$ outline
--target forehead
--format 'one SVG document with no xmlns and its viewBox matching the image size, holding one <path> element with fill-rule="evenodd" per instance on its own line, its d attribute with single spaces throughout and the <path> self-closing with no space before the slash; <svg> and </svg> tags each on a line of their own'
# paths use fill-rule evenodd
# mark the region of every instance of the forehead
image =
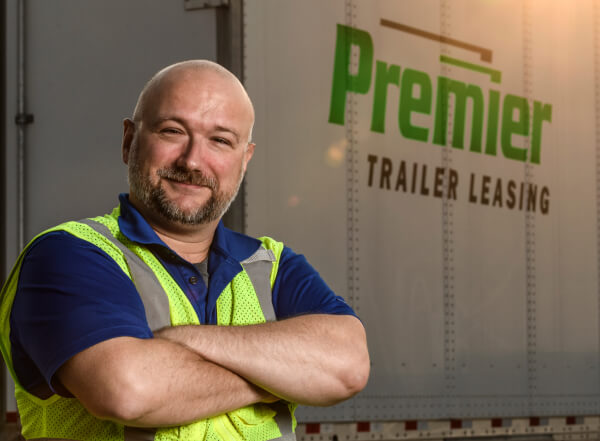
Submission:
<svg viewBox="0 0 600 441">
<path fill-rule="evenodd" d="M 207 70 L 201 71 L 189 71 L 175 72 L 162 78 L 150 92 L 145 104 L 144 119 L 161 120 L 173 117 L 190 121 L 231 125 L 251 127 L 254 117 L 252 106 L 248 97 L 240 84 L 233 79 L 216 72 Z"/>
</svg>

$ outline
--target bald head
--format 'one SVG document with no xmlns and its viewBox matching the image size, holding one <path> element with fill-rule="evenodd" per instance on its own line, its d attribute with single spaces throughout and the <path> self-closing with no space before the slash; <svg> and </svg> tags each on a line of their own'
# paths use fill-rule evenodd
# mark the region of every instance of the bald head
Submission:
<svg viewBox="0 0 600 441">
<path fill-rule="evenodd" d="M 196 83 L 201 86 L 208 82 L 219 82 L 218 87 L 227 88 L 230 94 L 241 102 L 248 110 L 254 123 L 254 111 L 252 103 L 245 89 L 237 77 L 221 65 L 208 60 L 187 60 L 166 67 L 159 71 L 146 83 L 139 96 L 132 116 L 133 122 L 139 122 L 143 120 L 150 106 L 160 100 L 163 94 L 167 93 L 175 85 L 183 83 L 191 84 Z"/>
<path fill-rule="evenodd" d="M 237 193 L 255 147 L 250 141 L 254 116 L 252 104 L 243 86 L 233 74 L 211 61 L 194 60 L 175 64 L 157 72 L 143 88 L 134 111 L 133 120 L 125 118 L 122 148 L 122 158 L 129 168 L 130 199 L 145 217 L 164 231 L 179 231 L 182 225 L 210 225 L 214 227 Z"/>
</svg>

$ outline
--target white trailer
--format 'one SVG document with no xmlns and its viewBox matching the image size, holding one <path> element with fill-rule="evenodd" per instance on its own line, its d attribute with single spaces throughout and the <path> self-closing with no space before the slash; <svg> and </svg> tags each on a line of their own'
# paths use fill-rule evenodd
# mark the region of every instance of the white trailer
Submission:
<svg viewBox="0 0 600 441">
<path fill-rule="evenodd" d="M 247 176 L 247 231 L 251 234 L 272 234 L 305 254 L 334 288 L 351 302 L 366 326 L 373 364 L 368 387 L 354 399 L 330 409 L 301 409 L 302 422 L 313 423 L 300 428 L 300 439 L 395 439 L 533 435 L 598 437 L 600 411 L 599 216 L 600 12 L 598 2 L 440 0 L 408 1 L 315 1 L 249 0 L 245 2 L 245 83 L 256 106 L 256 151 Z"/>
<path fill-rule="evenodd" d="M 3 101 L 5 118 L 4 263 L 6 273 L 17 255 L 20 235 L 26 241 L 39 231 L 62 221 L 108 210 L 126 188 L 125 167 L 118 168 L 121 120 L 129 114 L 139 87 L 158 67 L 183 58 L 207 58 L 223 62 L 243 79 L 256 106 L 255 155 L 249 169 L 245 189 L 229 217 L 229 224 L 252 235 L 270 234 L 307 256 L 333 288 L 353 305 L 366 326 L 373 364 L 368 387 L 354 399 L 333 408 L 300 408 L 299 440 L 499 438 L 597 439 L 600 432 L 600 204 L 600 7 L 595 0 L 327 0 L 187 0 L 183 2 L 147 1 L 6 0 L 4 17 L 6 61 Z M 5 409 L 10 420 L 16 415 L 10 380 L 7 384 Z"/>
</svg>

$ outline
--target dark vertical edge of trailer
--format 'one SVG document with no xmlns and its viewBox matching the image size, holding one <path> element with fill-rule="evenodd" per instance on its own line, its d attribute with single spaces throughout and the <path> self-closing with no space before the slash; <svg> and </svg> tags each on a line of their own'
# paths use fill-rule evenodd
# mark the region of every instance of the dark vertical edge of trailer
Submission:
<svg viewBox="0 0 600 441">
<path fill-rule="evenodd" d="M 216 8 L 217 28 L 217 62 L 227 68 L 239 78 L 242 83 L 244 82 L 243 74 L 244 70 L 243 61 L 243 25 L 244 21 L 243 17 L 243 0 L 230 0 L 228 6 L 223 6 Z M 227 227 L 239 232 L 245 232 L 245 180 L 241 185 L 237 196 L 231 205 L 224 217 L 224 222 Z"/>
</svg>

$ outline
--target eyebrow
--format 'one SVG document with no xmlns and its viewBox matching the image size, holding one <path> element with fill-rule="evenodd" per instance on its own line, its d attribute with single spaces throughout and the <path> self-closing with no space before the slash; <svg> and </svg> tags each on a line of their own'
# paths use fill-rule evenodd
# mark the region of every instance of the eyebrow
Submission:
<svg viewBox="0 0 600 441">
<path fill-rule="evenodd" d="M 237 132 L 232 129 L 223 126 L 219 126 L 219 125 L 215 127 L 216 131 L 225 132 L 231 133 L 236 139 L 236 143 L 237 141 L 238 143 L 240 138 Z"/>
<path fill-rule="evenodd" d="M 184 120 L 178 117 L 172 116 L 170 116 L 165 117 L 159 117 L 152 121 L 152 126 L 156 126 L 161 124 L 165 122 L 172 121 L 176 122 L 184 126 L 186 125 Z"/>
</svg>

